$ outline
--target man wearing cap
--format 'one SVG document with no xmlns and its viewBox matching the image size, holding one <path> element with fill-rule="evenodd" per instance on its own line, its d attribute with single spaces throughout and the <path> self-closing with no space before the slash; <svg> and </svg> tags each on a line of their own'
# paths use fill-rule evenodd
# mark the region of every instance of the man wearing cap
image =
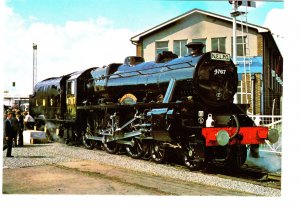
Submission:
<svg viewBox="0 0 300 214">
<path fill-rule="evenodd" d="M 6 148 L 7 150 L 6 158 L 7 157 L 14 157 L 11 155 L 12 151 L 13 141 L 14 133 L 12 124 L 11 119 L 12 121 L 13 114 L 10 110 L 8 113 L 7 111 L 7 117 L 4 123 L 4 139 L 6 143 L 3 147 L 3 152 Z"/>
<path fill-rule="evenodd" d="M 190 55 L 191 56 L 198 56 L 202 54 L 203 54 L 203 48 L 205 45 L 201 42 L 191 42 L 189 43 L 185 46 L 189 49 Z"/>
</svg>

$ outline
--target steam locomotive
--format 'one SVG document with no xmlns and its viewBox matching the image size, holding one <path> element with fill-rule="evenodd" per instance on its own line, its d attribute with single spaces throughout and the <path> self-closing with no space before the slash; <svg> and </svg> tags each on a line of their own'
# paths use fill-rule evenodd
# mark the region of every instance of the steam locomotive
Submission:
<svg viewBox="0 0 300 214">
<path fill-rule="evenodd" d="M 163 163 L 168 155 L 172 155 L 172 151 L 176 149 L 180 151 L 185 165 L 191 170 L 197 170 L 208 163 L 218 161 L 234 167 L 240 167 L 246 160 L 248 147 L 257 154 L 258 145 L 265 143 L 265 139 L 275 143 L 278 138 L 278 133 L 265 127 L 256 126 L 250 117 L 246 113 L 248 106 L 243 104 L 234 104 L 233 99 L 237 89 L 238 79 L 237 70 L 229 55 L 221 52 L 193 53 L 187 56 L 178 58 L 176 54 L 166 51 L 158 55 L 155 61 L 145 63 L 143 58 L 135 56 L 127 57 L 124 63 L 113 63 L 106 66 L 91 68 L 55 78 L 50 78 L 36 84 L 34 93 L 30 98 L 30 111 L 38 123 L 38 127 L 43 128 L 46 123 L 47 130 L 57 130 L 56 134 L 68 142 L 75 141 L 81 141 L 87 149 L 92 149 L 96 146 L 101 146 L 109 153 L 116 154 L 122 146 L 132 158 L 150 158 L 157 163 Z M 191 43 L 186 45 L 193 50 L 200 50 L 204 47 L 202 43 Z"/>
</svg>

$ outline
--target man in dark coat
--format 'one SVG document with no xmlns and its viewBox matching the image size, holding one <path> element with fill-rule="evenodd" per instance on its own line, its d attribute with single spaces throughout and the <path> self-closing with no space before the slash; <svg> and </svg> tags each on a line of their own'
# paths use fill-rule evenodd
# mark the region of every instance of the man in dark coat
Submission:
<svg viewBox="0 0 300 214">
<path fill-rule="evenodd" d="M 19 123 L 17 118 L 16 117 L 16 111 L 17 110 L 13 109 L 12 114 L 12 118 L 10 120 L 13 130 L 13 135 L 14 133 L 13 140 L 13 147 L 17 147 L 18 145 L 18 139 L 19 127 Z"/>
<path fill-rule="evenodd" d="M 189 43 L 185 46 L 189 49 L 191 57 L 192 56 L 198 56 L 202 54 L 203 54 L 203 49 L 205 46 L 206 45 L 201 42 L 191 42 Z"/>
<path fill-rule="evenodd" d="M 3 152 L 6 148 L 7 150 L 6 158 L 7 157 L 14 157 L 10 154 L 12 153 L 13 140 L 14 134 L 15 136 L 13 129 L 11 121 L 13 116 L 13 114 L 12 112 L 8 112 L 7 114 L 7 118 L 4 122 L 4 139 L 6 143 L 3 147 Z"/>
<path fill-rule="evenodd" d="M 24 122 L 24 118 L 20 110 L 18 110 L 16 116 L 16 117 L 18 121 L 19 128 L 18 133 L 18 141 L 17 143 L 19 147 L 23 147 L 23 138 Z"/>
</svg>

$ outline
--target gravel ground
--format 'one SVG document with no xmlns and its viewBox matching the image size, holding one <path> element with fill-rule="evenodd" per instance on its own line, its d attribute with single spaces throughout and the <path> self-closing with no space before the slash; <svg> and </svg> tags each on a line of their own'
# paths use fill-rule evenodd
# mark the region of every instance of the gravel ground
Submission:
<svg viewBox="0 0 300 214">
<path fill-rule="evenodd" d="M 52 143 L 48 144 L 42 144 L 26 145 L 21 148 L 13 148 L 12 154 L 15 158 L 5 158 L 6 151 L 3 155 L 3 160 L 4 168 L 16 168 L 45 165 L 79 160 L 91 160 L 107 164 L 141 172 L 150 173 L 155 175 L 162 176 L 208 185 L 251 193 L 259 195 L 276 197 L 281 196 L 281 190 L 270 188 L 230 179 L 226 179 L 211 175 L 204 174 L 199 171 L 197 172 L 191 172 L 187 170 L 180 170 L 174 167 L 167 165 L 161 165 L 148 161 L 131 159 L 131 158 L 124 155 L 112 155 L 100 150 L 88 150 L 82 147 L 69 146 L 59 143 Z"/>
</svg>

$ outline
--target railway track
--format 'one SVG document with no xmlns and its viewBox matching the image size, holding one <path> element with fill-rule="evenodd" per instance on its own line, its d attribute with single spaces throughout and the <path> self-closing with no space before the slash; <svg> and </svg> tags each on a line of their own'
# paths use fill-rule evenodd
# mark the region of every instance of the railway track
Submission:
<svg viewBox="0 0 300 214">
<path fill-rule="evenodd" d="M 209 174 L 217 176 L 221 178 L 230 179 L 234 180 L 241 181 L 253 184 L 277 189 L 281 190 L 281 172 L 270 172 L 258 166 L 245 164 L 239 169 L 235 170 L 229 167 L 224 166 L 224 164 L 218 163 L 211 164 L 205 169 L 200 170 L 199 173 Z M 173 158 L 169 158 L 169 160 L 164 164 L 181 171 L 191 171 L 186 168 L 182 162 L 177 153 L 177 157 Z M 127 156 L 126 152 L 121 150 L 118 154 L 122 156 Z M 144 161 L 150 161 L 152 160 L 146 159 Z M 102 150 L 99 146 L 97 149 Z"/>
<path fill-rule="evenodd" d="M 281 189 L 281 173 L 268 172 L 263 169 L 257 167 L 249 166 L 243 166 L 243 167 L 235 172 L 230 172 L 230 170 L 226 171 L 222 174 L 225 175 L 232 176 L 236 178 L 236 179 L 240 179 L 248 182 L 251 183 L 263 186 L 268 187 L 279 189 Z"/>
<path fill-rule="evenodd" d="M 224 165 L 224 164 L 217 162 L 208 165 L 205 169 L 199 170 L 199 173 L 209 174 L 219 176 L 217 177 L 241 181 L 258 185 L 277 189 L 281 190 L 281 171 L 275 172 L 270 172 L 262 167 L 258 166 L 253 163 L 247 163 L 243 165 L 240 169 L 234 169 Z M 189 171 L 183 163 L 181 159 L 177 153 L 177 157 L 169 159 L 166 164 L 179 170 Z"/>
<path fill-rule="evenodd" d="M 281 172 L 269 172 L 259 167 L 255 166 L 249 166 L 245 165 L 243 166 L 239 169 L 234 170 L 231 168 L 227 168 L 223 166 L 225 165 L 219 164 L 214 164 L 205 169 L 198 171 L 207 174 L 215 175 L 222 178 L 237 180 L 262 186 L 267 187 L 275 188 L 280 190 L 281 188 Z M 174 164 L 175 163 L 169 163 L 169 165 L 181 170 L 189 171 L 186 167 L 178 163 Z"/>
</svg>

